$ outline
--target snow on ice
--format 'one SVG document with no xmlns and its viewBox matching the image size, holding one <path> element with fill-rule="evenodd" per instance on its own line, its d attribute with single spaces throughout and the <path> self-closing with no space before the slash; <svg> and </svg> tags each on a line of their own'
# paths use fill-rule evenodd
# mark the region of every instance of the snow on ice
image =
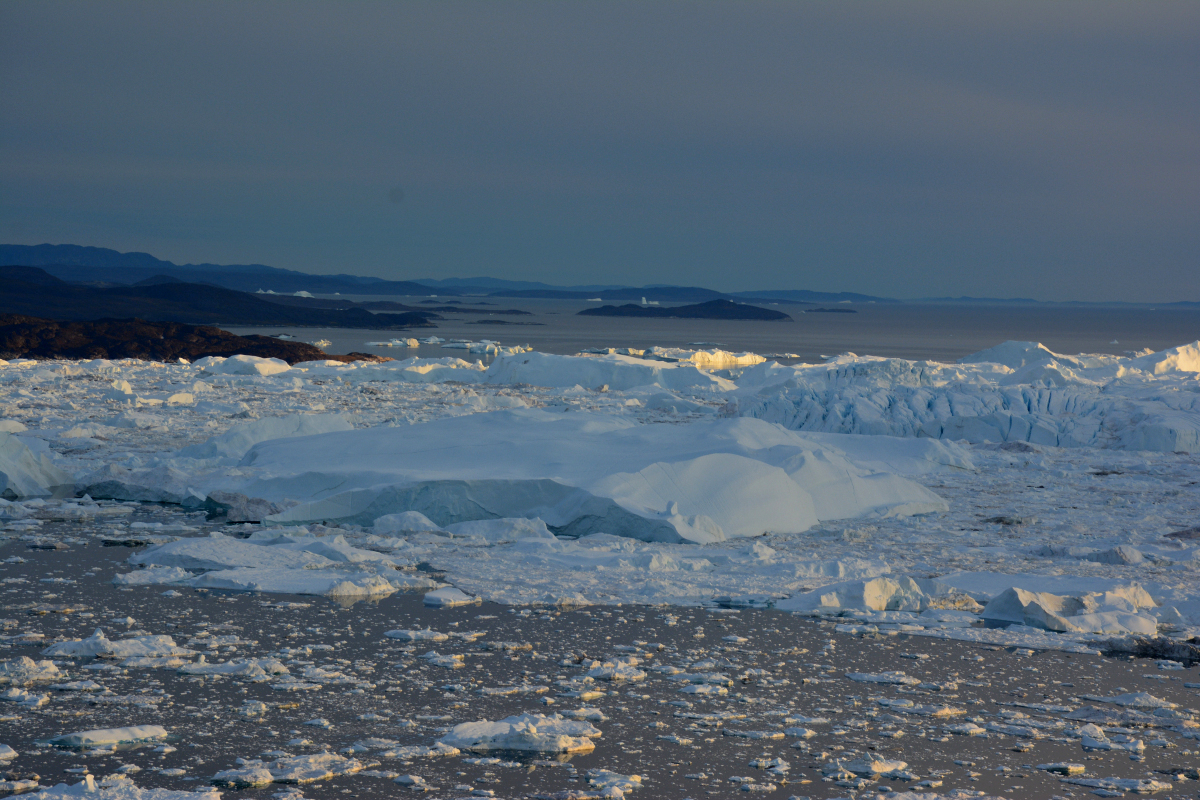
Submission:
<svg viewBox="0 0 1200 800">
<path fill-rule="evenodd" d="M 491 366 L 454 358 L 413 358 L 386 363 L 284 362 L 242 356 L 171 365 L 126 361 L 0 363 L 0 515 L 11 530 L 35 531 L 43 501 L 68 514 L 101 514 L 92 498 L 172 503 L 256 524 L 242 536 L 187 537 L 188 531 L 124 531 L 152 542 L 115 582 L 357 597 L 423 589 L 432 608 L 485 600 L 566 606 L 624 602 L 765 606 L 839 619 L 847 630 L 906 630 L 950 638 L 1085 648 L 1112 636 L 1165 632 L 1184 638 L 1200 621 L 1200 592 L 1194 586 L 1200 539 L 1194 536 L 1196 464 L 1185 454 L 1200 451 L 1200 343 L 1134 356 L 1056 354 L 1034 342 L 1007 342 L 953 364 L 843 355 L 821 364 L 784 366 L 750 354 L 662 349 L 559 356 L 497 347 Z M 116 648 L 101 632 L 64 648 Z M 72 485 L 82 499 L 50 500 Z M 147 643 L 144 658 L 172 657 Z"/>
</svg>

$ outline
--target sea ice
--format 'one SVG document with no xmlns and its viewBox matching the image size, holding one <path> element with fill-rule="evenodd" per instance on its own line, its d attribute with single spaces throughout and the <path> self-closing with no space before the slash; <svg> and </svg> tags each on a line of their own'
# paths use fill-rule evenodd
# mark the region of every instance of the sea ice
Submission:
<svg viewBox="0 0 1200 800">
<path fill-rule="evenodd" d="M 240 460 L 251 447 L 263 441 L 304 436 L 311 436 L 325 433 L 352 430 L 353 426 L 342 414 L 294 414 L 280 417 L 268 417 L 237 426 L 200 444 L 187 447 L 180 451 L 180 456 L 201 459 L 222 458 Z"/>
<path fill-rule="evenodd" d="M 0 661 L 0 685 L 9 684 L 16 686 L 24 686 L 39 682 L 55 680 L 60 678 L 64 675 L 53 662 L 49 660 L 35 661 L 27 656 L 18 656 L 16 658 Z"/>
<path fill-rule="evenodd" d="M 796 430 L 1004 442 L 1022 441 L 1061 447 L 1113 447 L 1122 449 L 1195 452 L 1200 449 L 1200 402 L 1194 392 L 1180 389 L 1194 384 L 1200 343 L 1137 358 L 1101 355 L 1062 356 L 1034 342 L 1009 342 L 963 359 L 959 365 L 844 355 L 820 365 L 781 366 L 773 361 L 748 368 L 739 379 L 734 401 L 738 414 L 774 421 Z"/>
<path fill-rule="evenodd" d="M 54 464 L 45 453 L 35 454 L 24 441 L 12 432 L 0 431 L 0 498 L 12 500 L 29 497 L 41 497 L 51 495 L 60 487 L 73 485 L 74 481 L 71 475 Z"/>
<path fill-rule="evenodd" d="M 160 635 L 139 636 L 116 640 L 109 640 L 101 629 L 96 629 L 92 636 L 86 639 L 60 642 L 50 646 L 44 651 L 45 655 L 78 658 L 101 657 L 118 658 L 176 656 L 193 654 L 193 651 L 178 646 L 170 636 Z"/>
<path fill-rule="evenodd" d="M 472 604 L 481 602 L 479 598 L 470 596 L 455 587 L 446 587 L 426 593 L 423 601 L 425 605 L 434 608 L 446 608 Z"/>
<path fill-rule="evenodd" d="M 161 788 L 140 788 L 123 776 L 110 776 L 98 782 L 92 775 L 87 775 L 82 783 L 71 785 L 60 783 L 50 787 L 42 787 L 36 796 L 40 800 L 72 800 L 77 797 L 87 800 L 219 800 L 221 793 L 212 787 L 206 787 L 195 790 L 177 790 Z"/>
<path fill-rule="evenodd" d="M 163 727 L 151 725 L 143 725 L 130 727 L 92 730 L 60 735 L 49 740 L 51 743 L 67 747 L 85 748 L 127 743 L 157 740 L 168 737 L 168 731 Z"/>
<path fill-rule="evenodd" d="M 1139 586 L 1123 593 L 1090 593 L 1077 597 L 1062 596 L 1043 592 L 1033 592 L 1018 588 L 1009 588 L 991 600 L 980 614 L 984 619 L 996 622 L 1006 622 L 1057 631 L 1108 633 L 1130 633 L 1153 634 L 1157 632 L 1158 619 L 1148 614 L 1138 614 L 1140 609 L 1157 605 Z"/>
<path fill-rule="evenodd" d="M 800 532 L 821 520 L 875 514 L 884 516 L 942 511 L 946 503 L 928 490 L 899 476 L 862 469 L 831 447 L 817 445 L 779 427 L 751 420 L 703 420 L 686 427 L 639 425 L 615 416 L 552 413 L 531 410 L 449 418 L 401 429 L 377 429 L 325 435 L 316 439 L 284 439 L 259 444 L 248 453 L 241 466 L 272 475 L 234 488 L 253 496 L 312 500 L 268 519 L 284 525 L 328 520 L 366 525 L 385 515 L 416 510 L 441 526 L 493 517 L 539 517 L 558 534 L 578 535 L 599 531 L 655 541 L 713 541 L 771 531 Z M 311 465 L 314 446 L 320 446 L 320 468 L 297 471 L 297 465 Z M 325 487 L 333 484 L 344 491 L 332 495 Z"/>
<path fill-rule="evenodd" d="M 438 743 L 459 749 L 477 751 L 504 750 L 558 753 L 585 752 L 595 749 L 591 739 L 601 735 L 601 731 L 587 721 L 566 719 L 557 714 L 546 716 L 528 713 L 505 718 L 497 722 L 483 721 L 455 725 Z"/>
</svg>

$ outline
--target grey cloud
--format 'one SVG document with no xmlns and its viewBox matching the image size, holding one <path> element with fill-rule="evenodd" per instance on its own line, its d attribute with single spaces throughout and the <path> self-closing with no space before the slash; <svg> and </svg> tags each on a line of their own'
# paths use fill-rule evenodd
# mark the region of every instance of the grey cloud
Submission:
<svg viewBox="0 0 1200 800">
<path fill-rule="evenodd" d="M 1025 295 L 1054 299 L 1173 299 L 1195 270 L 1200 202 L 1199 6 L 1193 3 L 490 3 L 314 3 L 94 4 L 9 2 L 0 9 L 0 100 L 10 121 L 0 129 L 1 237 L 104 245 L 188 261 L 257 261 L 313 271 L 356 270 L 394 277 L 495 273 L 515 278 L 578 282 L 677 282 L 726 288 L 809 287 L 911 296 L 929 294 Z M 402 183 L 403 215 L 391 195 Z"/>
</svg>

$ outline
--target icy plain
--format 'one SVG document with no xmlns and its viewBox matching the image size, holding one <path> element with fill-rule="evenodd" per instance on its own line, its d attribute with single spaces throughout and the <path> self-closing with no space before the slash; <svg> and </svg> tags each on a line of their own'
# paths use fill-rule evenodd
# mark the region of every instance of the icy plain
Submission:
<svg viewBox="0 0 1200 800">
<path fill-rule="evenodd" d="M 624 604 L 775 609 L 833 622 L 841 636 L 918 636 L 982 644 L 1095 654 L 1116 637 L 1161 636 L 1183 642 L 1199 632 L 1200 343 L 1130 356 L 1056 354 L 1035 343 L 1009 342 L 953 364 L 842 355 L 823 364 L 784 366 L 745 354 L 551 355 L 515 350 L 485 366 L 455 358 L 414 358 L 382 364 L 285 363 L 244 357 L 169 365 L 138 362 L 13 362 L 0 365 L 0 500 L 6 538 L 36 542 L 46 519 L 102 520 L 108 537 L 139 543 L 114 585 L 178 593 L 210 590 L 326 596 L 346 601 L 420 590 L 433 610 L 488 602 L 565 609 Z M 191 654 L 151 634 L 117 640 L 101 631 L 51 645 L 53 658 L 187 659 Z M 480 736 L 586 750 L 589 739 L 563 724 L 513 716 L 441 741 L 447 746 Z M 129 503 L 158 503 L 228 522 L 224 527 L 128 521 Z M 453 672 L 465 663 L 434 640 L 426 662 Z M 638 673 L 616 653 L 602 653 L 597 675 Z M 293 767 L 265 761 L 244 767 L 249 782 Z M 717 680 L 687 683 L 687 695 L 720 695 L 725 687 Z M 229 668 L 271 675 L 258 661 Z M 38 693 L 11 698 L 36 708 Z"/>
</svg>

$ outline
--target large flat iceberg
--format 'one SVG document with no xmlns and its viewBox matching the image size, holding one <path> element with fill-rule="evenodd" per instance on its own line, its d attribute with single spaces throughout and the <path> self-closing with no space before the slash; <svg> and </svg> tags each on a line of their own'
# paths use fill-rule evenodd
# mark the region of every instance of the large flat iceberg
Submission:
<svg viewBox="0 0 1200 800">
<path fill-rule="evenodd" d="M 369 525 L 382 516 L 418 510 L 441 527 L 472 520 L 512 517 L 541 518 L 555 533 L 576 536 L 602 532 L 652 541 L 711 542 L 769 532 L 798 533 L 823 520 L 873 515 L 908 515 L 946 510 L 946 503 L 926 488 L 894 474 L 862 468 L 830 444 L 818 444 L 780 426 L 749 419 L 707 419 L 689 425 L 639 424 L 627 418 L 597 414 L 517 410 L 442 419 L 401 428 L 378 428 L 264 442 L 248 451 L 239 471 L 258 475 L 235 488 L 251 496 L 307 502 L 266 519 L 275 524 L 333 522 Z"/>
</svg>

